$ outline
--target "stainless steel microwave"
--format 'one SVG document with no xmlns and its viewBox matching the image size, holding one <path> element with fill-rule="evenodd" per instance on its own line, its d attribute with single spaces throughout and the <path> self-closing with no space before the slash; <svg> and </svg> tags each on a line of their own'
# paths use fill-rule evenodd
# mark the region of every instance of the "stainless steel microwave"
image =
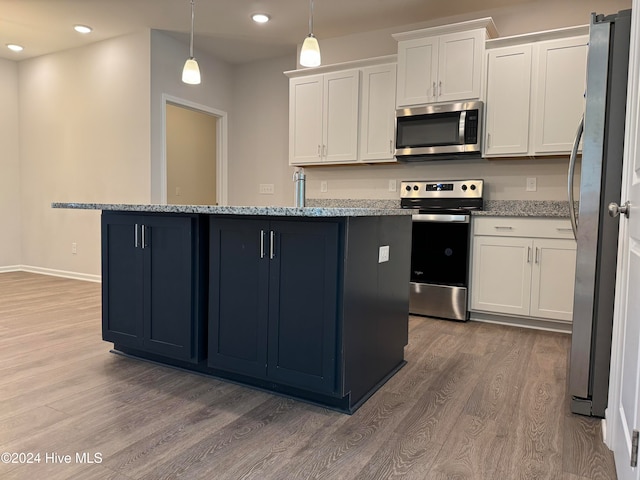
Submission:
<svg viewBox="0 0 640 480">
<path fill-rule="evenodd" d="M 395 155 L 397 159 L 407 161 L 416 160 L 443 159 L 480 156 L 481 148 L 483 108 L 483 101 L 470 101 L 446 104 L 437 104 L 419 107 L 399 109 L 396 112 L 396 144 Z"/>
</svg>

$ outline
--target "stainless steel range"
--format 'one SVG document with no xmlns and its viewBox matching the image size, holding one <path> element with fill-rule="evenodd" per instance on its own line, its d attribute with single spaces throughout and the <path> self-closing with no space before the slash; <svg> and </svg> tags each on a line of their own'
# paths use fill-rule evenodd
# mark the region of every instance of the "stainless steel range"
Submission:
<svg viewBox="0 0 640 480">
<path fill-rule="evenodd" d="M 462 321 L 468 320 L 468 292 L 470 233 L 470 211 L 483 209 L 483 180 L 470 180 L 422 181 L 401 181 L 401 207 L 415 209 L 413 217 L 409 313 Z"/>
</svg>

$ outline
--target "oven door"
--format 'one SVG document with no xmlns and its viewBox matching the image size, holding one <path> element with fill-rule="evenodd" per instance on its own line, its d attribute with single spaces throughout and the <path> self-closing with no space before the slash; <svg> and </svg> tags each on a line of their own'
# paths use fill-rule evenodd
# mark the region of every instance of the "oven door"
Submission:
<svg viewBox="0 0 640 480">
<path fill-rule="evenodd" d="M 413 215 L 410 296 L 410 313 L 457 320 L 468 320 L 467 304 L 467 296 L 470 228 L 469 215 L 421 215 Z"/>
</svg>

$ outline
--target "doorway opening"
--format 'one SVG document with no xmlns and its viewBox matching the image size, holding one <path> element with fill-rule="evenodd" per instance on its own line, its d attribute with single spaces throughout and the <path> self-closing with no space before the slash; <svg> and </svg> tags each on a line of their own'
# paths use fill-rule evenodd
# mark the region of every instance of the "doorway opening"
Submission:
<svg viewBox="0 0 640 480">
<path fill-rule="evenodd" d="M 164 95 L 163 100 L 164 134 L 163 203 L 183 205 L 227 205 L 227 161 L 226 148 L 227 116 L 225 112 Z"/>
</svg>

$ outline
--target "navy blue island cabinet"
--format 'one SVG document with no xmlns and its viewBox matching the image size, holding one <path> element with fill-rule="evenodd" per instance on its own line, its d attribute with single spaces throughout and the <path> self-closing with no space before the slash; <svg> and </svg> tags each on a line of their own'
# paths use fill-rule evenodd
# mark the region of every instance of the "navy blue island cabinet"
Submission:
<svg viewBox="0 0 640 480">
<path fill-rule="evenodd" d="M 200 217 L 196 215 L 140 214 L 125 212 L 102 212 L 102 323 L 103 339 L 120 346 L 132 348 L 191 363 L 198 363 L 204 355 L 203 319 L 205 315 L 205 292 L 200 288 L 205 276 L 202 266 Z"/>
<path fill-rule="evenodd" d="M 103 339 L 113 343 L 117 352 L 226 379 L 352 413 L 405 364 L 404 349 L 408 340 L 408 309 L 411 233 L 411 216 L 395 214 L 321 215 L 304 214 L 284 208 L 285 215 L 214 214 L 155 211 L 148 212 L 104 210 L 102 215 Z"/>
</svg>

